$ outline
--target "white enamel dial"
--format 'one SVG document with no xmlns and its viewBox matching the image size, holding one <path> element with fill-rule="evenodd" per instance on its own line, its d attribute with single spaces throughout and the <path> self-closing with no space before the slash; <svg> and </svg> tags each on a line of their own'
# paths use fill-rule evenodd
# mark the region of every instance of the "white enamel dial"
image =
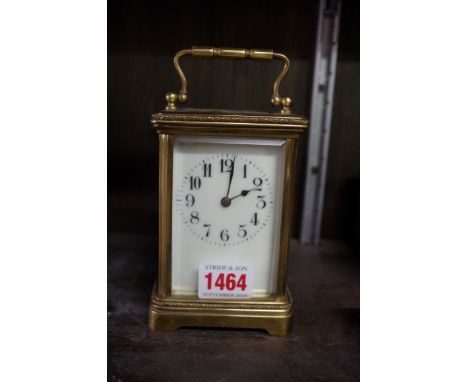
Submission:
<svg viewBox="0 0 468 382">
<path fill-rule="evenodd" d="M 172 168 L 172 195 L 171 290 L 174 295 L 197 295 L 199 265 L 206 263 L 216 264 L 248 265 L 253 271 L 253 297 L 270 296 L 276 289 L 283 198 L 285 155 L 286 140 L 280 139 L 227 138 L 196 136 L 177 136 L 174 140 Z"/>
<path fill-rule="evenodd" d="M 260 232 L 269 223 L 274 205 L 271 176 L 248 156 L 224 153 L 207 156 L 193 166 L 180 181 L 180 185 L 176 192 L 176 205 L 185 224 L 193 235 L 200 240 L 211 245 L 223 247 L 242 244 L 255 239 Z"/>
</svg>

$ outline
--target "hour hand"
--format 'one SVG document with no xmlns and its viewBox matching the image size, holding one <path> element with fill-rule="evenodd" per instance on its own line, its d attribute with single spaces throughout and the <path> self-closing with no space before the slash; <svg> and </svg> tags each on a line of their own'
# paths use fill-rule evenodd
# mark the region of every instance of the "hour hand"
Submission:
<svg viewBox="0 0 468 382">
<path fill-rule="evenodd" d="M 241 193 L 229 199 L 231 199 L 231 200 L 236 198 L 240 196 L 247 196 L 249 192 L 254 191 L 260 191 L 263 189 L 259 188 L 251 188 L 253 189 L 246 190 L 242 190 Z"/>
</svg>

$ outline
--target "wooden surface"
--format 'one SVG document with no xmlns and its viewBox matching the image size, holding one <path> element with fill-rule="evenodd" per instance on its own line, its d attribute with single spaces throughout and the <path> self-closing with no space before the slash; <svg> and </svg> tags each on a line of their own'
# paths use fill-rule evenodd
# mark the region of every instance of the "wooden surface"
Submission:
<svg viewBox="0 0 468 382">
<path fill-rule="evenodd" d="M 174 333 L 153 333 L 148 330 L 146 317 L 152 285 L 156 272 L 156 237 L 130 234 L 110 234 L 108 238 L 108 381 L 256 381 L 359 381 L 359 259 L 340 243 L 326 242 L 321 248 L 303 247 L 293 242 L 290 261 L 289 285 L 294 298 L 295 310 L 292 333 L 286 337 L 273 337 L 261 331 L 228 329 L 181 329 Z"/>
</svg>

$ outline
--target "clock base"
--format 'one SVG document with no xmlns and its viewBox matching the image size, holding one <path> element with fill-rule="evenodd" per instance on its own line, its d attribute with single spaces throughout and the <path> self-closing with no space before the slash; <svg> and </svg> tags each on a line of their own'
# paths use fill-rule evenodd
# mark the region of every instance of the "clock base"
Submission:
<svg viewBox="0 0 468 382">
<path fill-rule="evenodd" d="M 292 314 L 292 299 L 288 289 L 286 296 L 280 299 L 264 300 L 257 300 L 253 299 L 240 301 L 234 300 L 201 300 L 195 297 L 159 297 L 153 293 L 149 310 L 148 319 L 149 328 L 156 331 L 174 331 L 182 327 L 212 327 L 235 328 L 264 329 L 271 335 L 281 336 L 289 333 L 291 328 Z"/>
</svg>

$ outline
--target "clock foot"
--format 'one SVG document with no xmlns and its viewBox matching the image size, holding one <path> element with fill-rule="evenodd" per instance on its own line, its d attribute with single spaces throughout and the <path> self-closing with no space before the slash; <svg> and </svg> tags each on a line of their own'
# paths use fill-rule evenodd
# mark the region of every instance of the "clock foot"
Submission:
<svg viewBox="0 0 468 382">
<path fill-rule="evenodd" d="M 268 302 L 251 300 L 245 301 L 224 300 L 210 301 L 187 297 L 186 299 L 168 297 L 164 298 L 152 297 L 148 318 L 148 326 L 155 331 L 174 331 L 182 327 L 212 327 L 235 328 L 264 329 L 271 335 L 280 336 L 288 334 L 291 328 L 292 314 L 292 301 L 289 293 L 282 299 Z"/>
</svg>

